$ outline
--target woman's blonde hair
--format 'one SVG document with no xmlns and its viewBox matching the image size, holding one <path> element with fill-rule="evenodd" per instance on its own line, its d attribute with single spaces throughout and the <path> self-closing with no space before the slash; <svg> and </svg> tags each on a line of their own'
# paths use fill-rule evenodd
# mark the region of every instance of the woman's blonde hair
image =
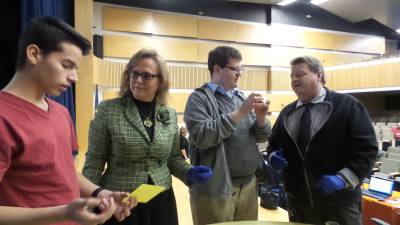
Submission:
<svg viewBox="0 0 400 225">
<path fill-rule="evenodd" d="M 131 94 L 130 89 L 130 76 L 129 74 L 133 69 L 142 59 L 149 58 L 153 59 L 156 63 L 158 68 L 157 67 L 159 77 L 158 78 L 160 84 L 156 94 L 156 101 L 162 105 L 166 105 L 166 100 L 169 88 L 169 74 L 166 63 L 163 59 L 155 50 L 149 49 L 142 49 L 134 54 L 129 61 L 123 73 L 120 89 L 119 96 L 123 97 Z"/>
</svg>

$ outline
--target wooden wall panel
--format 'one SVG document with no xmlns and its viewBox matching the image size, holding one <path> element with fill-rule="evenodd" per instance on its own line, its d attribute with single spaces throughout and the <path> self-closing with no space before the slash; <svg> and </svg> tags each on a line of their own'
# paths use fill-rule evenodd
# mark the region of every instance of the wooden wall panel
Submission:
<svg viewBox="0 0 400 225">
<path fill-rule="evenodd" d="M 119 97 L 119 90 L 113 89 L 109 90 L 104 90 L 103 93 L 103 100 L 107 100 L 112 99 Z"/>
<path fill-rule="evenodd" d="M 308 30 L 306 28 L 282 25 L 271 25 L 271 43 L 275 45 L 289 46 L 319 49 L 342 51 L 377 54 L 385 54 L 385 41 L 384 37 L 377 37 L 359 34 L 342 33 L 326 31 Z"/>
<path fill-rule="evenodd" d="M 107 7 L 103 7 L 103 24 L 105 30 L 124 31 L 142 33 L 153 33 L 159 35 L 177 36 L 177 38 L 156 37 L 147 35 L 104 35 L 104 56 L 109 57 L 130 58 L 135 52 L 143 48 L 155 48 L 167 61 L 193 62 L 206 63 L 209 51 L 214 48 L 221 45 L 230 45 L 240 50 L 243 56 L 243 65 L 287 67 L 293 58 L 303 55 L 309 55 L 319 58 L 326 66 L 358 62 L 371 59 L 375 55 L 338 52 L 321 51 L 310 48 L 345 51 L 376 53 L 384 51 L 385 42 L 382 38 L 356 34 L 332 33 L 315 30 L 301 29 L 297 27 L 274 26 L 270 27 L 263 24 L 244 23 L 232 21 L 158 12 Z M 400 82 L 400 78 L 390 71 L 396 66 L 387 66 L 380 68 L 356 69 L 329 73 L 328 83 L 339 88 L 359 88 L 383 86 L 389 86 Z M 268 83 L 268 75 L 255 75 L 256 71 L 248 71 L 247 77 L 242 77 L 240 82 L 244 90 L 265 90 L 270 84 L 272 90 L 290 90 L 290 77 L 282 75 L 282 71 L 272 71 L 270 78 L 272 84 Z M 175 88 L 194 88 L 209 80 L 209 74 L 206 67 L 198 68 L 188 65 L 188 66 L 172 68 L 171 82 Z M 179 37 L 188 37 L 204 39 L 230 41 L 223 43 L 183 39 Z M 99 81 L 115 87 L 116 83 L 113 75 L 112 80 Z M 272 47 L 266 47 L 250 44 L 267 44 L 274 43 Z M 116 73 L 116 67 L 110 67 Z M 378 72 L 384 75 L 377 76 Z M 360 75 L 360 69 L 364 75 Z"/>
<path fill-rule="evenodd" d="M 153 13 L 149 11 L 133 10 L 128 9 L 107 7 L 103 7 L 103 30 L 120 31 L 132 32 L 147 33 L 153 33 Z"/>
<path fill-rule="evenodd" d="M 107 57 L 130 58 L 135 53 L 143 48 L 153 48 L 152 39 L 151 37 L 143 36 L 126 36 L 108 35 L 104 35 L 103 39 L 104 47 L 104 56 Z"/>
<path fill-rule="evenodd" d="M 362 39 L 358 42 L 357 43 L 358 49 L 362 49 L 364 52 L 380 54 L 385 54 L 386 48 L 386 43 L 384 38 L 376 37 L 368 37 L 370 38 Z"/>
<path fill-rule="evenodd" d="M 154 48 L 167 60 L 171 61 L 194 62 L 207 63 L 208 53 L 213 49 L 224 44 L 213 42 L 200 42 L 193 40 L 181 40 L 172 38 L 141 36 L 104 35 L 104 56 L 109 57 L 129 58 L 137 51 L 143 48 Z M 325 66 L 336 65 L 364 61 L 372 58 L 373 55 L 321 51 L 317 50 L 297 48 L 277 46 L 273 46 L 272 48 L 259 46 L 254 46 L 243 44 L 225 44 L 236 48 L 241 52 L 243 60 L 243 65 L 270 66 L 275 66 L 288 67 L 292 59 L 299 56 L 306 55 L 317 57 L 323 62 Z"/>
<path fill-rule="evenodd" d="M 268 63 L 270 63 L 269 59 L 271 56 L 273 57 L 270 52 L 270 48 L 266 47 L 262 47 L 245 45 L 236 45 L 235 47 L 241 52 L 242 56 L 242 64 L 245 65 L 251 65 L 264 66 L 271 65 Z"/>
<path fill-rule="evenodd" d="M 170 74 L 169 78 L 170 82 L 170 88 L 175 89 L 194 89 L 202 85 L 210 80 L 210 74 L 207 67 L 194 65 L 168 65 L 168 69 Z M 95 83 L 100 85 L 103 87 L 108 87 L 119 88 L 121 81 L 123 72 L 126 66 L 126 63 L 107 60 L 100 60 L 99 58 L 98 66 L 96 66 Z M 240 86 L 242 90 L 249 90 L 266 91 L 269 84 L 269 68 L 246 68 L 244 75 L 239 79 Z"/>
<path fill-rule="evenodd" d="M 348 53 L 334 52 L 324 51 L 309 49 L 296 48 L 288 47 L 276 46 L 272 46 L 271 51 L 268 55 L 269 55 L 268 60 L 268 65 L 282 67 L 287 67 L 290 65 L 290 61 L 295 58 L 301 56 L 307 55 L 315 57 L 321 60 L 321 61 L 325 66 L 338 65 L 342 64 L 359 62 L 367 60 L 372 59 L 373 55 L 364 54 L 360 54 L 354 53 L 355 54 Z"/>
<path fill-rule="evenodd" d="M 103 64 L 103 60 L 99 58 L 95 57 L 93 57 L 93 62 L 92 60 L 93 66 L 93 84 L 98 84 L 102 83 L 102 79 L 101 75 Z"/>
<path fill-rule="evenodd" d="M 244 74 L 239 80 L 239 85 L 240 89 L 244 90 L 253 91 L 267 91 L 268 87 L 268 79 L 269 69 L 267 68 L 265 69 L 246 69 Z"/>
<path fill-rule="evenodd" d="M 273 68 L 272 67 L 271 74 L 271 91 L 290 91 L 292 90 L 291 87 L 290 70 L 277 70 Z"/>
<path fill-rule="evenodd" d="M 233 41 L 237 40 L 238 35 L 237 34 L 238 29 L 237 27 L 237 23 L 235 22 L 219 20 L 209 19 L 198 19 L 198 38 L 203 39 L 220 40 L 229 41 Z"/>
<path fill-rule="evenodd" d="M 183 113 L 185 109 L 186 103 L 190 94 L 191 93 L 178 93 L 170 92 L 168 96 L 167 103 L 168 101 L 168 106 L 175 109 L 177 113 Z"/>
<path fill-rule="evenodd" d="M 269 54 L 268 55 L 268 65 L 282 67 L 287 67 L 290 65 L 290 61 L 296 57 L 304 55 L 304 50 L 299 48 L 284 47 L 278 46 L 272 46 L 272 47 Z"/>
<path fill-rule="evenodd" d="M 181 40 L 165 38 L 155 37 L 153 39 L 153 43 L 152 48 L 156 49 L 161 56 L 166 60 L 173 61 L 183 61 L 196 62 L 198 53 L 197 52 L 197 43 L 193 41 Z"/>
<path fill-rule="evenodd" d="M 359 50 L 359 47 L 361 46 L 357 46 L 358 43 L 363 41 L 364 38 L 358 37 L 354 35 L 347 35 L 331 34 L 332 38 L 332 50 L 351 51 Z"/>
<path fill-rule="evenodd" d="M 309 32 L 304 32 L 304 42 L 302 46 L 301 47 L 311 48 L 326 49 L 333 49 L 333 39 L 332 35 L 328 33 L 317 32 L 313 32 L 307 31 Z"/>
<path fill-rule="evenodd" d="M 297 99 L 297 97 L 294 93 L 292 94 L 268 94 L 267 97 L 271 102 L 270 101 L 270 106 L 269 111 L 274 112 L 279 112 L 283 109 L 282 108 L 291 103 Z"/>
<path fill-rule="evenodd" d="M 327 86 L 332 89 L 339 90 L 344 90 L 364 88 L 372 88 L 400 86 L 400 62 L 391 62 L 388 63 L 360 66 L 358 65 L 354 67 L 344 68 L 339 68 L 329 69 L 326 71 L 327 75 Z"/>
<path fill-rule="evenodd" d="M 176 89 L 194 89 L 202 85 L 210 80 L 210 76 L 207 68 L 206 67 L 175 65 L 170 65 L 168 66 L 170 73 L 170 87 Z"/>
<path fill-rule="evenodd" d="M 268 44 L 268 38 L 270 34 L 270 30 L 269 30 L 267 25 L 261 24 L 248 24 L 238 23 L 237 26 L 237 40 L 235 41 L 247 43 Z"/>
<path fill-rule="evenodd" d="M 169 14 L 161 13 L 154 13 L 154 34 L 163 35 L 176 36 L 189 37 L 193 37 L 193 38 L 197 37 L 197 18 L 192 16 L 180 15 Z"/>
<path fill-rule="evenodd" d="M 213 42 L 206 42 L 202 41 L 197 43 L 198 47 L 198 57 L 197 61 L 203 63 L 207 63 L 208 59 L 208 55 L 210 51 L 217 47 L 222 45 L 235 47 L 231 44 L 224 44 Z"/>
<path fill-rule="evenodd" d="M 300 46 L 304 45 L 304 31 L 299 29 L 294 28 L 291 26 L 276 26 L 272 25 L 270 28 L 270 34 L 269 39 L 271 44 L 275 45 L 290 46 Z"/>
<path fill-rule="evenodd" d="M 87 145 L 89 124 L 93 116 L 94 108 L 93 110 L 94 84 L 95 84 L 94 79 L 95 66 L 94 57 L 92 53 L 87 56 L 83 57 L 78 71 L 79 77 L 79 82 L 77 82 L 75 87 L 76 101 L 76 131 L 79 147 L 79 153 L 76 167 L 79 172 L 82 167 L 84 156 L 87 150 Z M 85 37 L 92 42 L 93 34 L 93 1 L 81 0 L 74 0 L 74 28 Z"/>
<path fill-rule="evenodd" d="M 106 87 L 119 87 L 121 83 L 122 79 L 123 73 L 126 67 L 126 63 L 107 60 L 103 60 L 99 59 L 99 63 L 98 70 L 96 73 L 95 80 L 96 84 Z"/>
<path fill-rule="evenodd" d="M 385 39 L 382 37 L 375 37 L 366 35 L 308 30 L 306 28 L 282 25 L 273 25 L 270 27 L 264 24 L 246 23 L 210 18 L 199 18 L 194 16 L 157 12 L 119 8 L 103 7 L 103 30 L 120 31 L 142 33 L 148 33 L 181 37 L 188 37 L 212 40 L 217 40 L 235 42 L 277 45 L 329 50 L 344 51 L 378 54 L 385 54 Z"/>
<path fill-rule="evenodd" d="M 371 55 L 363 54 L 358 54 L 354 53 L 354 54 L 349 53 L 333 52 L 325 52 L 306 49 L 305 51 L 304 49 L 304 55 L 310 55 L 315 57 L 321 60 L 325 66 L 329 66 L 347 64 L 365 61 L 370 60 L 375 56 Z"/>
<path fill-rule="evenodd" d="M 129 58 L 135 53 L 141 49 L 146 48 L 155 49 L 164 59 L 172 61 L 197 61 L 197 43 L 192 41 L 174 39 L 158 37 L 138 36 L 132 36 L 104 35 L 104 56 L 108 57 Z"/>
<path fill-rule="evenodd" d="M 400 63 L 392 63 L 388 64 L 386 68 L 386 72 L 391 74 L 392 75 L 393 83 L 396 84 L 400 85 Z"/>
</svg>

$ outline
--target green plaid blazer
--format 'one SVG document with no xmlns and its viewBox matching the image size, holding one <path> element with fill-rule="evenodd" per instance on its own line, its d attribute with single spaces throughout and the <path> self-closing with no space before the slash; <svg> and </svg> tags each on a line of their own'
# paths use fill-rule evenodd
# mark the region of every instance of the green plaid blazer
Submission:
<svg viewBox="0 0 400 225">
<path fill-rule="evenodd" d="M 95 116 L 90 125 L 88 150 L 86 156 L 86 160 L 83 169 L 83 175 L 96 184 L 104 188 L 114 191 L 121 191 L 130 192 L 137 188 L 140 184 L 146 183 L 149 175 L 155 184 L 163 186 L 167 189 L 171 188 L 171 174 L 175 176 L 186 183 L 186 176 L 191 166 L 181 157 L 179 147 L 179 134 L 177 122 L 177 118 L 175 110 L 157 103 L 155 109 L 155 124 L 153 141 L 151 142 L 144 127 L 138 111 L 136 105 L 130 97 L 122 97 L 117 99 L 107 100 L 98 105 Z"/>
</svg>

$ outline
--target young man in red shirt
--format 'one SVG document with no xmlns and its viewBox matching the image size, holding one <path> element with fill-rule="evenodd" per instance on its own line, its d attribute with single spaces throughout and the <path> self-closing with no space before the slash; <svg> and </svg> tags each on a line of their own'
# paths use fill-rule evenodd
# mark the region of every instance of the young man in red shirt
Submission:
<svg viewBox="0 0 400 225">
<path fill-rule="evenodd" d="M 16 73 L 11 81 L 0 93 L 0 224 L 14 225 L 21 224 L 56 224 L 60 225 L 85 224 L 99 224 L 110 218 L 113 214 L 120 220 L 129 215 L 131 209 L 136 203 L 133 198 L 128 205 L 122 204 L 122 200 L 128 193 L 112 192 L 100 188 L 75 171 L 72 152 L 78 149 L 77 142 L 72 122 L 68 112 L 63 106 L 45 97 L 45 95 L 57 96 L 78 80 L 77 69 L 82 57 L 90 51 L 90 42 L 61 20 L 53 17 L 41 17 L 34 20 L 22 35 L 19 44 L 19 50 Z M 95 214 L 90 210 L 99 207 L 99 213 Z M 86 198 L 91 196 L 96 198 Z"/>
</svg>

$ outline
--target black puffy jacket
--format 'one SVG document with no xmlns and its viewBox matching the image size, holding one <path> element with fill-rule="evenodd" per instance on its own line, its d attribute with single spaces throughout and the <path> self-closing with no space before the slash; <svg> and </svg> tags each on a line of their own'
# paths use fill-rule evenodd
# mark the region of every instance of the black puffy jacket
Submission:
<svg viewBox="0 0 400 225">
<path fill-rule="evenodd" d="M 268 156 L 272 151 L 282 148 L 285 157 L 288 161 L 288 165 L 282 172 L 286 190 L 288 197 L 300 204 L 308 207 L 329 206 L 339 206 L 356 200 L 360 202 L 361 196 L 361 191 L 359 186 L 353 190 L 347 189 L 330 194 L 325 194 L 319 189 L 315 187 L 315 183 L 319 181 L 323 175 L 334 175 L 340 170 L 346 167 L 353 171 L 362 183 L 363 179 L 369 175 L 373 166 L 378 150 L 376 138 L 369 116 L 365 108 L 360 102 L 350 95 L 342 94 L 327 90 L 325 101 L 330 104 L 330 114 L 322 128 L 310 139 L 307 152 L 304 157 L 298 149 L 295 141 L 291 138 L 285 125 L 286 118 L 292 111 L 296 109 L 296 101 L 285 107 L 281 112 L 272 130 L 272 133 L 269 139 Z"/>
</svg>

